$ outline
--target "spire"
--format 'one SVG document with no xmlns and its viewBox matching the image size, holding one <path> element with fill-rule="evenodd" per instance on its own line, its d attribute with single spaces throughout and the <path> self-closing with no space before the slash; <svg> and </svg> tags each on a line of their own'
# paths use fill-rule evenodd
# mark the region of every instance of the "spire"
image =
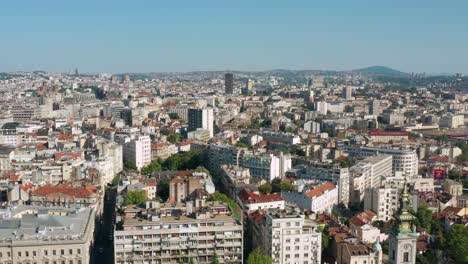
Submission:
<svg viewBox="0 0 468 264">
<path fill-rule="evenodd" d="M 405 176 L 405 180 L 402 193 L 402 205 L 400 214 L 398 216 L 399 222 L 400 222 L 397 228 L 397 233 L 400 234 L 404 234 L 415 233 L 414 227 L 412 222 L 415 220 L 415 216 L 414 216 L 410 213 L 409 196 L 407 182 Z"/>
</svg>

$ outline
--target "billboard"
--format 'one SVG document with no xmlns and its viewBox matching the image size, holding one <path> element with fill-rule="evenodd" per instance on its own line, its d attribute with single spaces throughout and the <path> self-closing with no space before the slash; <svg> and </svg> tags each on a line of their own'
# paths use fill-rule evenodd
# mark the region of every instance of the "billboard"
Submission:
<svg viewBox="0 0 468 264">
<path fill-rule="evenodd" d="M 445 170 L 443 169 L 434 169 L 433 174 L 434 179 L 439 180 L 444 179 L 445 175 Z"/>
</svg>

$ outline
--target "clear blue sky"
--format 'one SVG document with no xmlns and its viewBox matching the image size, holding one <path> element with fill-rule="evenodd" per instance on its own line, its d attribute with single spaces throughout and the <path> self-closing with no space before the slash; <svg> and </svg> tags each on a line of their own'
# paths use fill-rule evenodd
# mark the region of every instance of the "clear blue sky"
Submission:
<svg viewBox="0 0 468 264">
<path fill-rule="evenodd" d="M 342 70 L 377 65 L 383 65 L 410 72 L 468 72 L 468 1 L 464 0 L 403 0 L 382 1 L 346 0 L 266 0 L 232 1 L 224 0 L 208 1 L 198 0 L 108 1 L 62 0 L 58 1 L 36 0 L 26 1 L 2 1 L 0 8 L 0 71 L 32 70 L 65 71 L 78 67 L 81 72 L 139 72 L 162 71 L 298 69 L 327 69 Z"/>
</svg>

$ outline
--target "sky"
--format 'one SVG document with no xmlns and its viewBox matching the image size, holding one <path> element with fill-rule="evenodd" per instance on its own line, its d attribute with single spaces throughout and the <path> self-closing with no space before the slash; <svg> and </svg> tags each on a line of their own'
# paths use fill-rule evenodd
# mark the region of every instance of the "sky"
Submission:
<svg viewBox="0 0 468 264">
<path fill-rule="evenodd" d="M 275 69 L 349 70 L 375 65 L 382 65 L 409 72 L 443 73 L 468 72 L 468 0 L 441 1 L 437 0 L 393 0 L 389 1 L 361 0 L 238 0 L 234 1 L 220 0 L 213 1 L 195 0 L 110 1 L 100 0 L 68 0 L 52 1 L 24 0 L 20 1 L 2 1 L 0 8 L 0 71 L 22 71 L 43 70 L 57 72 L 64 72 L 78 68 L 80 72 L 105 72 L 110 73 L 133 72 L 159 72 L 213 70 L 250 70 L 257 71 Z"/>
</svg>

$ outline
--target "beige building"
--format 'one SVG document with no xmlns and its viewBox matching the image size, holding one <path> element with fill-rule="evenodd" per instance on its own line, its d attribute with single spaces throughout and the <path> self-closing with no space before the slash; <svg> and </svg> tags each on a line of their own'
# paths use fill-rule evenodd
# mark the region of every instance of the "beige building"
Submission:
<svg viewBox="0 0 468 264">
<path fill-rule="evenodd" d="M 36 206 L 18 206 L 0 211 L 0 263 L 8 263 L 12 264 L 21 263 L 52 264 L 86 264 L 90 263 L 90 248 L 93 243 L 94 224 L 95 220 L 93 209 L 89 208 L 42 207 Z"/>
<path fill-rule="evenodd" d="M 444 191 L 450 194 L 450 195 L 459 196 L 463 194 L 463 185 L 460 183 L 456 181 L 450 179 L 446 179 L 443 185 L 443 187 Z"/>
<path fill-rule="evenodd" d="M 115 264 L 130 263 L 189 263 L 191 259 L 195 263 L 206 264 L 211 262 L 216 253 L 219 263 L 241 264 L 243 260 L 243 226 L 232 215 L 226 205 L 220 202 L 206 202 L 205 197 L 197 197 L 193 200 L 182 204 L 160 204 L 156 202 L 147 202 L 146 209 L 127 207 L 120 217 L 122 226 L 114 231 Z"/>
</svg>

